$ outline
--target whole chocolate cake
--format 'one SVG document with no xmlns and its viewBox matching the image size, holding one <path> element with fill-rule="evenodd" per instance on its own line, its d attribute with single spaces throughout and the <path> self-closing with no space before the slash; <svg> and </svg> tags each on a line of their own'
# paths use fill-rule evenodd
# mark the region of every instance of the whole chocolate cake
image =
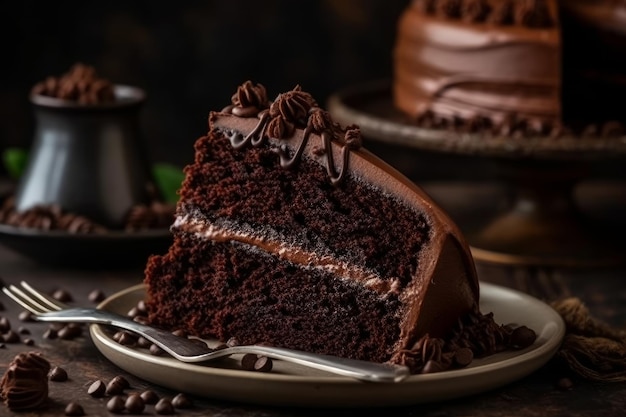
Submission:
<svg viewBox="0 0 626 417">
<path fill-rule="evenodd" d="M 479 287 L 472 258 L 463 237 L 451 220 L 415 185 L 362 147 L 359 128 L 352 126 L 344 130 L 299 86 L 269 102 L 264 86 L 247 82 L 238 88 L 229 107 L 209 115 L 209 132 L 195 143 L 195 162 L 187 167 L 173 226 L 174 241 L 166 255 L 150 257 L 145 274 L 149 320 L 160 327 L 185 330 L 189 334 L 226 341 L 233 338 L 240 344 L 265 344 L 378 362 L 389 361 L 408 364 L 415 373 L 453 367 L 455 353 L 461 349 L 463 358 L 492 353 L 506 346 L 512 329 L 497 325 L 491 316 L 479 313 Z M 425 365 L 432 358 L 438 365 Z"/>
<path fill-rule="evenodd" d="M 623 51 L 626 46 L 626 3 L 621 0 L 413 0 L 398 20 L 394 57 L 393 98 L 397 108 L 424 126 L 433 127 L 458 127 L 471 131 L 492 131 L 497 134 L 558 135 L 564 132 L 579 133 L 593 124 L 594 133 L 612 135 L 623 133 L 621 125 L 626 119 L 626 115 L 617 104 L 626 92 L 626 59 Z"/>
</svg>

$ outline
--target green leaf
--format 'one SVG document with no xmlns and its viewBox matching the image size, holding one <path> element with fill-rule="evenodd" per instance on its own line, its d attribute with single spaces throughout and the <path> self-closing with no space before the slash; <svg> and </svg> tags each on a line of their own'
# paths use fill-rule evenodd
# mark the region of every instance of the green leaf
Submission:
<svg viewBox="0 0 626 417">
<path fill-rule="evenodd" d="M 27 164 L 28 158 L 28 152 L 22 148 L 14 147 L 9 147 L 3 151 L 2 157 L 5 168 L 11 178 L 15 179 L 19 179 L 23 174 Z"/>
<path fill-rule="evenodd" d="M 176 203 L 178 200 L 178 196 L 177 192 L 181 186 L 182 182 L 184 178 L 184 174 L 181 168 L 171 164 L 165 163 L 157 163 L 153 165 L 153 175 L 157 186 L 160 190 L 165 201 L 171 203 Z"/>
</svg>

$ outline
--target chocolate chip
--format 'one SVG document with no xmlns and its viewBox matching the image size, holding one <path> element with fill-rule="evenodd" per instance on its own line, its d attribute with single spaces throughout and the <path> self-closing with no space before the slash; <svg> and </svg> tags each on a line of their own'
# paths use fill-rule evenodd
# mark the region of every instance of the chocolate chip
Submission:
<svg viewBox="0 0 626 417">
<path fill-rule="evenodd" d="M 63 368 L 56 366 L 50 370 L 49 375 L 49 379 L 52 381 L 59 382 L 63 382 L 68 380 L 68 376 L 67 372 Z"/>
<path fill-rule="evenodd" d="M 119 343 L 126 346 L 132 346 L 136 345 L 137 341 L 137 336 L 127 331 L 122 331 L 117 341 Z"/>
<path fill-rule="evenodd" d="M 564 377 L 558 380 L 556 385 L 558 389 L 563 390 L 571 390 L 573 387 L 573 382 L 570 378 Z"/>
<path fill-rule="evenodd" d="M 82 335 L 82 326 L 72 323 L 65 326 L 58 331 L 58 337 L 64 340 L 69 340 L 73 339 Z"/>
<path fill-rule="evenodd" d="M 89 387 L 87 391 L 89 395 L 95 398 L 99 398 L 103 397 L 106 391 L 106 387 L 103 381 L 99 380 L 94 381 Z"/>
<path fill-rule="evenodd" d="M 140 394 L 145 403 L 151 405 L 155 404 L 159 401 L 159 397 L 154 391 L 150 390 L 146 390 Z"/>
<path fill-rule="evenodd" d="M 110 398 L 106 405 L 108 411 L 113 412 L 111 413 L 121 414 L 125 409 L 125 401 L 122 397 L 118 395 L 114 395 L 114 396 Z"/>
<path fill-rule="evenodd" d="M 273 366 L 273 362 L 271 358 L 264 356 L 262 356 L 258 358 L 254 364 L 254 370 L 260 372 L 269 372 L 271 371 Z"/>
<path fill-rule="evenodd" d="M 239 341 L 234 337 L 230 337 L 226 343 L 227 346 L 231 347 L 240 345 Z"/>
<path fill-rule="evenodd" d="M 421 371 L 421 373 L 426 374 L 438 372 L 440 372 L 444 370 L 444 368 L 441 363 L 434 360 L 428 360 Z"/>
<path fill-rule="evenodd" d="M 123 393 L 124 389 L 128 388 L 128 384 L 126 380 L 121 377 L 115 377 L 107 384 L 105 393 L 108 395 L 118 395 Z"/>
<path fill-rule="evenodd" d="M 154 355 L 155 356 L 161 356 L 166 352 L 158 346 L 154 344 L 152 344 L 149 349 L 150 354 Z"/>
<path fill-rule="evenodd" d="M 125 389 L 130 388 L 131 386 L 128 380 L 124 377 L 120 375 L 113 377 L 112 380 L 109 382 L 113 382 L 118 383 Z"/>
<path fill-rule="evenodd" d="M 185 338 L 187 337 L 187 333 L 182 329 L 179 329 L 172 331 L 172 335 L 173 334 L 179 337 L 183 337 Z"/>
<path fill-rule="evenodd" d="M 5 333 L 9 331 L 11 329 L 11 325 L 9 320 L 5 317 L 0 317 L 0 331 L 1 333 Z"/>
<path fill-rule="evenodd" d="M 125 409 L 131 414 L 138 414 L 142 413 L 145 408 L 145 403 L 139 394 L 133 393 L 128 396 L 125 402 Z"/>
<path fill-rule="evenodd" d="M 31 322 L 35 321 L 33 313 L 32 313 L 29 311 L 25 310 L 20 312 L 18 318 L 20 321 L 27 322 Z"/>
<path fill-rule="evenodd" d="M 62 302 L 69 302 L 73 301 L 73 297 L 72 296 L 68 291 L 61 289 L 57 289 L 52 293 L 52 297 L 56 300 Z"/>
<path fill-rule="evenodd" d="M 127 312 L 127 316 L 131 318 L 133 318 L 137 316 L 142 315 L 137 307 L 133 307 Z"/>
<path fill-rule="evenodd" d="M 166 398 L 161 398 L 156 404 L 154 408 L 155 412 L 160 415 L 170 415 L 174 414 L 174 407 L 172 404 L 170 399 Z"/>
<path fill-rule="evenodd" d="M 150 324 L 148 319 L 146 316 L 140 315 L 138 315 L 134 317 L 133 316 L 132 320 L 138 323 L 146 325 Z"/>
<path fill-rule="evenodd" d="M 30 335 L 31 333 L 29 329 L 25 327 L 21 326 L 18 329 L 18 333 L 24 335 Z"/>
<path fill-rule="evenodd" d="M 460 348 L 455 352 L 454 357 L 454 363 L 456 367 L 465 367 L 469 365 L 472 361 L 474 356 L 472 350 L 468 348 Z"/>
<path fill-rule="evenodd" d="M 522 349 L 527 347 L 531 345 L 535 342 L 536 338 L 536 333 L 531 329 L 525 326 L 520 326 L 513 330 L 510 337 L 510 344 L 512 348 L 517 349 Z"/>
<path fill-rule="evenodd" d="M 152 344 L 153 343 L 144 337 L 140 337 L 138 338 L 137 339 L 137 346 L 143 348 L 149 348 Z"/>
<path fill-rule="evenodd" d="M 25 338 L 23 341 L 24 344 L 28 346 L 32 346 L 36 343 L 35 342 L 32 338 Z"/>
<path fill-rule="evenodd" d="M 258 354 L 248 353 L 244 355 L 243 356 L 241 360 L 241 365 L 244 370 L 253 371 L 255 370 L 255 364 L 258 358 Z"/>
<path fill-rule="evenodd" d="M 98 289 L 93 289 L 88 295 L 88 300 L 93 303 L 98 303 L 102 301 L 106 298 L 105 294 L 102 290 Z"/>
<path fill-rule="evenodd" d="M 43 337 L 46 339 L 55 339 L 58 337 L 58 333 L 55 329 L 51 328 L 49 328 L 43 333 Z"/>
<path fill-rule="evenodd" d="M 191 408 L 193 404 L 192 403 L 191 399 L 188 397 L 183 393 L 180 393 L 173 397 L 172 401 L 172 405 L 176 408 L 180 409 L 184 409 Z"/>
<path fill-rule="evenodd" d="M 2 336 L 5 343 L 17 343 L 21 341 L 19 334 L 12 330 L 10 330 Z"/>
<path fill-rule="evenodd" d="M 85 414 L 84 410 L 80 404 L 73 402 L 69 402 L 66 407 L 64 411 L 66 416 L 84 416 Z"/>
<path fill-rule="evenodd" d="M 140 313 L 146 315 L 148 311 L 144 300 L 140 300 L 137 304 L 136 307 Z"/>
</svg>

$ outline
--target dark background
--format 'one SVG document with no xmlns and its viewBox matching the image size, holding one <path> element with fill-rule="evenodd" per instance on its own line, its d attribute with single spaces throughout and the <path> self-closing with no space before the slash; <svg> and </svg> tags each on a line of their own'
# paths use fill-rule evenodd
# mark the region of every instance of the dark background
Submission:
<svg viewBox="0 0 626 417">
<path fill-rule="evenodd" d="M 299 84 L 322 104 L 335 91 L 351 84 L 391 77 L 391 50 L 394 42 L 396 21 L 408 1 L 354 0 L 175 1 L 43 2 L 28 0 L 11 3 L 11 10 L 4 8 L 0 34 L 1 57 L 0 74 L 0 147 L 19 146 L 28 147 L 32 140 L 33 123 L 28 94 L 34 84 L 50 75 L 59 76 L 77 62 L 93 65 L 102 76 L 118 84 L 130 84 L 146 89 L 148 99 L 142 112 L 142 125 L 152 161 L 185 164 L 193 158 L 193 142 L 206 131 L 206 118 L 210 110 L 218 110 L 230 103 L 230 97 L 238 85 L 248 79 L 266 85 L 270 98 Z"/>
</svg>

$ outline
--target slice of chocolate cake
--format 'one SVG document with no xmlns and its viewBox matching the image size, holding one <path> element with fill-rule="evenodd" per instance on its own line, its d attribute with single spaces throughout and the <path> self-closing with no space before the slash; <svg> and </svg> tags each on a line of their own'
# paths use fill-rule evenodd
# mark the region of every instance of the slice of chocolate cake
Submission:
<svg viewBox="0 0 626 417">
<path fill-rule="evenodd" d="M 269 102 L 264 86 L 247 82 L 238 88 L 229 107 L 209 115 L 209 133 L 196 142 L 195 162 L 186 168 L 186 178 L 181 188 L 174 230 L 174 242 L 166 255 L 150 257 L 146 270 L 149 318 L 154 325 L 226 341 L 233 338 L 240 344 L 265 344 L 378 362 L 407 362 L 414 372 L 422 371 L 427 360 L 462 347 L 473 347 L 475 356 L 495 351 L 507 331 L 478 312 L 479 287 L 472 258 L 460 232 L 448 217 L 414 184 L 362 147 L 358 127 L 340 128 L 310 95 L 297 87 Z M 473 326 L 481 329 L 479 336 L 468 337 Z M 440 361 L 450 363 L 453 352 Z"/>
</svg>

